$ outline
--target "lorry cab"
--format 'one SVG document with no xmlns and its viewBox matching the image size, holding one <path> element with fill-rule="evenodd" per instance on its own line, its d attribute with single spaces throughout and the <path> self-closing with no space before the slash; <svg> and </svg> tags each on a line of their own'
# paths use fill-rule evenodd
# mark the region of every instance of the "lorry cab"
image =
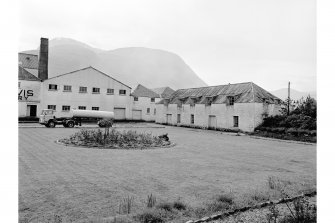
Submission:
<svg viewBox="0 0 335 223">
<path fill-rule="evenodd" d="M 40 116 L 39 121 L 40 124 L 44 125 L 48 125 L 50 120 L 56 119 L 55 118 L 54 113 L 55 111 L 51 109 L 43 109 Z"/>
</svg>

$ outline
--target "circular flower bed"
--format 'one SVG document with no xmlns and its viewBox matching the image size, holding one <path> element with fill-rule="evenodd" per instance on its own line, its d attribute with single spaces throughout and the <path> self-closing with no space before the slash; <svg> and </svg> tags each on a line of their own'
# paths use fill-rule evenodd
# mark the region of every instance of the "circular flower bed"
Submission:
<svg viewBox="0 0 335 223">
<path fill-rule="evenodd" d="M 155 136 L 150 133 L 137 133 L 136 131 L 130 130 L 121 132 L 116 130 L 112 128 L 113 129 L 105 129 L 105 131 L 99 130 L 89 130 L 83 129 L 79 132 L 72 135 L 68 138 L 61 139 L 56 142 L 66 145 L 85 147 L 96 147 L 110 149 L 144 149 L 158 147 L 168 147 L 173 146 L 169 140 L 167 134 L 159 136 Z"/>
</svg>

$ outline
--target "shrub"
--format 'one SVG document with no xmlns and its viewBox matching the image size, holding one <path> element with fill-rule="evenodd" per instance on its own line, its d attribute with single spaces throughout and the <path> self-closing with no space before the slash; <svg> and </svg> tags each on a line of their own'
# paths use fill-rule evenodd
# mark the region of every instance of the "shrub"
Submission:
<svg viewBox="0 0 335 223">
<path fill-rule="evenodd" d="M 217 212 L 226 210 L 230 208 L 230 205 L 228 203 L 224 202 L 222 202 L 215 200 L 215 201 L 208 203 L 206 206 L 207 211 L 212 212 Z"/>
<path fill-rule="evenodd" d="M 135 216 L 135 219 L 142 223 L 159 223 L 164 222 L 164 214 L 161 213 L 161 211 L 154 209 L 149 209 L 151 210 L 147 210 L 142 213 Z"/>
<path fill-rule="evenodd" d="M 185 204 L 181 201 L 180 200 L 173 202 L 173 208 L 174 208 L 178 210 L 186 210 L 186 206 L 187 208 L 186 204 Z"/>
<path fill-rule="evenodd" d="M 287 206 L 290 210 L 291 214 L 284 216 L 285 217 L 278 222 L 282 223 L 301 223 L 301 222 L 305 223 L 316 222 L 316 206 L 314 205 L 310 205 L 307 199 L 305 198 L 301 198 L 299 199 L 294 201 L 293 204 L 293 209 L 289 207 L 288 203 Z"/>
<path fill-rule="evenodd" d="M 60 141 L 66 144 L 82 145 L 91 146 L 103 146 L 109 148 L 120 148 L 124 147 L 129 148 L 136 148 L 134 147 L 140 148 L 169 145 L 170 141 L 168 139 L 154 136 L 150 133 L 138 133 L 132 130 L 120 132 L 113 129 L 106 134 L 106 131 L 104 134 L 100 129 L 96 130 L 92 130 L 82 129 L 81 131 L 74 134 L 67 139 L 61 139 Z"/>
<path fill-rule="evenodd" d="M 173 208 L 172 204 L 168 202 L 164 202 L 159 204 L 156 206 L 156 208 L 166 210 L 164 211 L 168 211 L 171 212 Z"/>
<path fill-rule="evenodd" d="M 218 195 L 216 199 L 218 202 L 226 203 L 230 205 L 234 204 L 233 203 L 233 199 L 234 199 L 232 194 L 224 194 L 222 195 Z"/>
</svg>

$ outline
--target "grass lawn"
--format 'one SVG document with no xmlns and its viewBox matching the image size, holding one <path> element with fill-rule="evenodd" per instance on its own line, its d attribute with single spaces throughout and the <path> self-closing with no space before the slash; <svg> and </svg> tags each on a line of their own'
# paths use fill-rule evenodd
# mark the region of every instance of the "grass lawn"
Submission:
<svg viewBox="0 0 335 223">
<path fill-rule="evenodd" d="M 177 145 L 173 148 L 141 150 L 110 150 L 67 147 L 54 143 L 56 139 L 64 138 L 80 130 L 79 129 L 57 128 L 52 129 L 44 128 L 19 128 L 19 216 L 21 222 L 46 222 L 61 218 L 66 222 L 73 221 L 80 222 L 92 219 L 107 218 L 118 214 L 120 201 L 127 196 L 134 197 L 134 211 L 143 210 L 148 195 L 152 194 L 156 196 L 158 202 L 163 201 L 172 201 L 180 199 L 193 208 L 211 200 L 215 195 L 231 191 L 240 199 L 252 191 L 263 191 L 267 186 L 268 176 L 274 176 L 300 184 L 301 188 L 316 187 L 316 145 L 308 145 L 295 143 L 256 139 L 246 136 L 237 136 L 213 131 L 182 128 L 166 126 L 165 128 L 135 128 L 133 130 L 151 132 L 155 134 L 168 133 L 171 141 Z"/>
</svg>

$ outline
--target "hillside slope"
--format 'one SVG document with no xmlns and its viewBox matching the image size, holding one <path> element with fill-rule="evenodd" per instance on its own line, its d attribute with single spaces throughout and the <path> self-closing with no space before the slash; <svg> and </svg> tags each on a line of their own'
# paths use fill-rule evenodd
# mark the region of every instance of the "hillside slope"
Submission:
<svg viewBox="0 0 335 223">
<path fill-rule="evenodd" d="M 141 84 L 149 88 L 168 86 L 174 89 L 196 87 L 207 86 L 207 84 L 197 76 L 193 70 L 177 55 L 173 53 L 161 50 L 138 47 L 121 48 L 109 51 L 93 48 L 86 44 L 70 39 L 58 38 L 50 41 L 49 46 L 49 77 L 51 77 L 88 66 L 92 66 L 113 77 L 135 88 L 137 84 Z M 34 50 L 24 51 L 29 53 L 38 54 L 38 50 Z"/>
</svg>

